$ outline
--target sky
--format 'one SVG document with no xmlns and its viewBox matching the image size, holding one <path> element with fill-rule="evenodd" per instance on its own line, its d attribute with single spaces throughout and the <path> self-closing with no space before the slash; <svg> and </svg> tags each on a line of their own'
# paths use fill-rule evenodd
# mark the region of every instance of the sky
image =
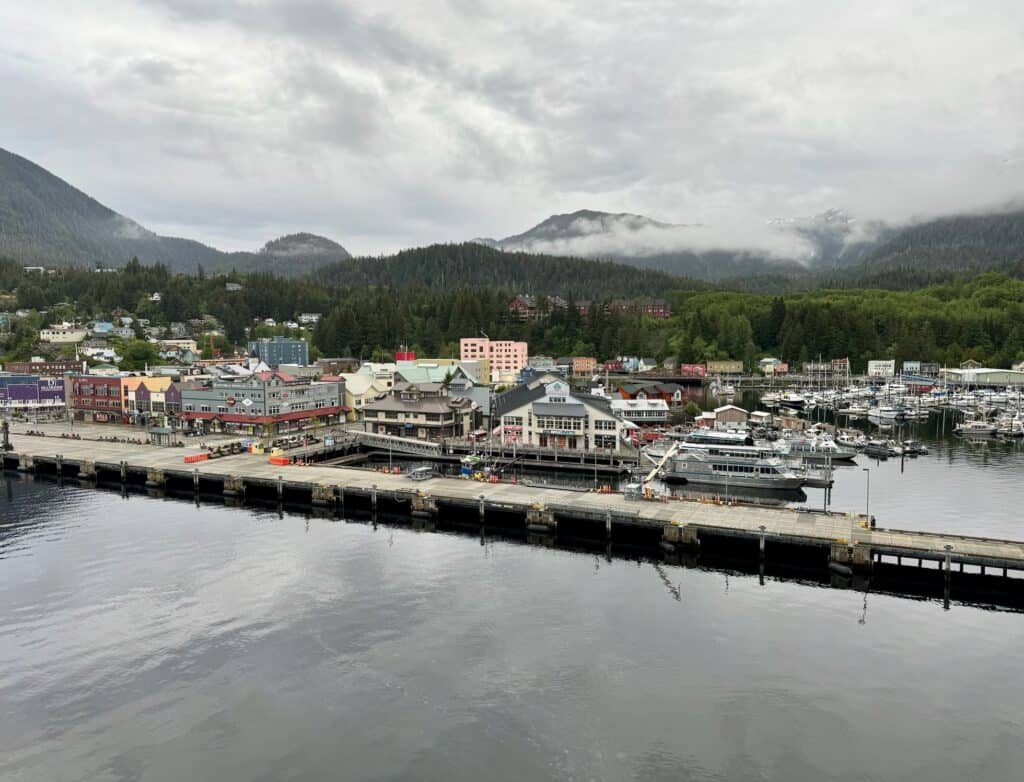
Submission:
<svg viewBox="0 0 1024 782">
<path fill-rule="evenodd" d="M 860 220 L 906 221 L 940 214 L 987 209 L 1021 197 L 1024 179 L 1024 4 L 1016 0 L 841 2 L 830 0 L 516 0 L 363 0 L 91 0 L 88 4 L 37 0 L 5 4 L 0 31 L 0 146 L 29 158 L 121 213 L 160 233 L 195 238 L 228 250 L 257 248 L 270 238 L 299 230 L 325 234 L 357 254 L 376 254 L 425 243 L 517 234 L 548 216 L 582 208 L 643 214 L 665 222 L 704 226 L 704 242 L 756 246 L 768 240 L 767 221 L 841 208 Z"/>
</svg>

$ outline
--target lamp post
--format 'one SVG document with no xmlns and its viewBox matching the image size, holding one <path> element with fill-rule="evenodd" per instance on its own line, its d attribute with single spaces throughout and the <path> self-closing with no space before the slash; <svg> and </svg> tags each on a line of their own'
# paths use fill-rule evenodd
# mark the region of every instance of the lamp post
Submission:
<svg viewBox="0 0 1024 782">
<path fill-rule="evenodd" d="M 865 513 L 869 526 L 871 521 L 870 510 L 870 468 L 861 468 L 866 474 L 866 513 Z"/>
</svg>

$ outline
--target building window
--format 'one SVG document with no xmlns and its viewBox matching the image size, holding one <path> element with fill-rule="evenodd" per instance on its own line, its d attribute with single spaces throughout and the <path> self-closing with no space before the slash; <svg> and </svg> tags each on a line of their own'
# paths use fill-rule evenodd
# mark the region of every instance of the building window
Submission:
<svg viewBox="0 0 1024 782">
<path fill-rule="evenodd" d="M 208 405 L 204 404 L 200 406 L 200 412 L 211 412 L 211 407 Z"/>
</svg>

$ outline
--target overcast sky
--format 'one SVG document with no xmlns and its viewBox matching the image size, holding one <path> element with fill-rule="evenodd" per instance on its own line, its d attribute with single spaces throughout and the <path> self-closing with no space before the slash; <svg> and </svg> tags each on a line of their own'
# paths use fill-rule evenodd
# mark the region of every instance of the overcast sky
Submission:
<svg viewBox="0 0 1024 782">
<path fill-rule="evenodd" d="M 324 233 L 358 253 L 377 253 L 415 244 L 518 233 L 550 214 L 585 208 L 642 213 L 667 222 L 718 225 L 735 237 L 773 217 L 801 216 L 840 206 L 860 218 L 897 219 L 985 207 L 1020 196 L 1024 183 L 1024 2 L 993 1 L 649 0 L 436 0 L 432 2 L 311 0 L 37 0 L 5 3 L 0 32 L 0 146 L 30 158 L 118 211 L 159 232 L 196 238 L 226 249 L 254 249 L 273 236 L 301 229 Z"/>
</svg>

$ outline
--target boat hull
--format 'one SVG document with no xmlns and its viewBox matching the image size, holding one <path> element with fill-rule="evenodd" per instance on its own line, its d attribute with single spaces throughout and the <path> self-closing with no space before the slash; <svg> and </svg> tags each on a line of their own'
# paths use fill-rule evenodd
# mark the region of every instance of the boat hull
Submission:
<svg viewBox="0 0 1024 782">
<path fill-rule="evenodd" d="M 668 483 L 702 486 L 712 486 L 726 488 L 740 488 L 755 489 L 759 491 L 783 491 L 790 492 L 800 489 L 807 481 L 801 477 L 783 477 L 764 480 L 749 476 L 735 475 L 730 475 L 728 481 L 722 476 L 713 474 L 687 473 L 676 471 L 666 471 L 662 477 Z"/>
</svg>

